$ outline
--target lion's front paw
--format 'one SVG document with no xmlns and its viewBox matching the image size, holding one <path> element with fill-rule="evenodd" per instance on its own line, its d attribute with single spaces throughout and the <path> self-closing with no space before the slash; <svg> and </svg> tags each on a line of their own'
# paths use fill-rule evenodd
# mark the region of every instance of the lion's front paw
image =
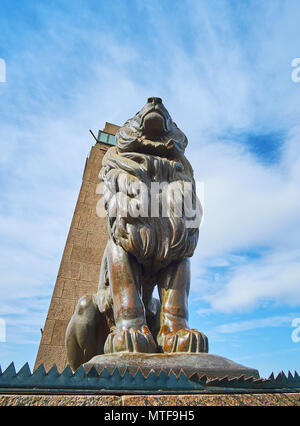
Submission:
<svg viewBox="0 0 300 426">
<path fill-rule="evenodd" d="M 155 342 L 149 328 L 145 325 L 138 328 L 126 328 L 116 329 L 108 335 L 105 345 L 104 350 L 105 354 L 120 352 L 132 352 L 153 353 L 157 352 L 157 348 Z"/>
<path fill-rule="evenodd" d="M 202 333 L 195 329 L 181 329 L 177 332 L 171 331 L 167 328 L 162 327 L 157 339 L 158 343 L 162 347 L 163 352 L 167 353 L 174 352 L 189 352 L 191 353 L 208 352 L 208 340 L 206 336 Z"/>
</svg>

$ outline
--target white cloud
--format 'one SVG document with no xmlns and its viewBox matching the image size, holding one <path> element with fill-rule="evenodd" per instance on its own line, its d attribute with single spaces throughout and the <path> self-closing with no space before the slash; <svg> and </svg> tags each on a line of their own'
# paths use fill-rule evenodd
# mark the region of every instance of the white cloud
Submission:
<svg viewBox="0 0 300 426">
<path fill-rule="evenodd" d="M 272 252 L 272 254 L 263 256 L 260 260 L 235 268 L 228 281 L 219 286 L 215 291 L 203 295 L 203 299 L 210 303 L 212 308 L 223 312 L 242 311 L 248 310 L 267 301 L 277 304 L 287 304 L 291 306 L 299 306 L 300 302 L 300 251 L 287 251 L 283 252 Z"/>
<path fill-rule="evenodd" d="M 214 328 L 216 332 L 224 334 L 231 333 L 235 334 L 236 333 L 247 331 L 260 328 L 276 327 L 280 327 L 290 325 L 293 318 L 290 314 L 289 316 L 274 316 L 263 318 L 259 318 L 251 320 L 234 322 L 221 325 Z"/>
</svg>

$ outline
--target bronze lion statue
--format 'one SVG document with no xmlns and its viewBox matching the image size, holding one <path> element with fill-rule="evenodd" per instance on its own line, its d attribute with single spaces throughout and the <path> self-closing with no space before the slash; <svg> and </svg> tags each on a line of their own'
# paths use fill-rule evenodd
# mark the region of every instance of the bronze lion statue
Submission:
<svg viewBox="0 0 300 426">
<path fill-rule="evenodd" d="M 172 120 L 161 99 L 155 97 L 149 98 L 145 106 L 116 133 L 116 146 L 109 149 L 103 159 L 100 177 L 104 184 L 103 199 L 108 218 L 108 241 L 102 261 L 98 292 L 92 296 L 86 296 L 80 299 L 66 332 L 66 344 L 68 359 L 73 371 L 96 355 L 123 352 L 164 353 L 185 352 L 208 352 L 208 340 L 204 334 L 188 327 L 188 298 L 190 286 L 190 258 L 193 254 L 198 240 L 198 230 L 202 215 L 202 209 L 196 194 L 192 167 L 184 155 L 188 139 Z M 158 288 L 159 300 L 153 297 L 154 287 Z"/>
</svg>

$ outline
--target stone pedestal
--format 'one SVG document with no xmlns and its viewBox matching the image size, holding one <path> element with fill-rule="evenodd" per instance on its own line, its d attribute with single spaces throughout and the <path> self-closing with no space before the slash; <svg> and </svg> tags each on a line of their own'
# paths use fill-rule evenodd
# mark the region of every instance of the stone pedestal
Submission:
<svg viewBox="0 0 300 426">
<path fill-rule="evenodd" d="M 197 373 L 199 376 L 204 375 L 211 379 L 224 377 L 231 378 L 243 376 L 259 378 L 259 374 L 258 370 L 238 364 L 226 358 L 217 355 L 205 353 L 180 353 L 164 354 L 124 353 L 117 353 L 106 355 L 99 355 L 94 357 L 88 362 L 83 365 L 84 369 L 88 372 L 93 366 L 99 374 L 105 367 L 111 374 L 117 367 L 120 372 L 127 370 L 134 376 L 139 368 L 145 376 L 152 371 L 158 376 L 163 370 L 168 375 L 172 370 L 177 376 L 182 371 L 188 378 Z"/>
</svg>

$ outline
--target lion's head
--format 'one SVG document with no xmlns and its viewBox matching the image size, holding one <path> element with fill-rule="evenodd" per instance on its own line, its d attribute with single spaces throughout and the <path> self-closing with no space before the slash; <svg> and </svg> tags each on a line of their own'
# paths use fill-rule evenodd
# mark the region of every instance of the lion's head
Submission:
<svg viewBox="0 0 300 426">
<path fill-rule="evenodd" d="M 172 118 L 163 104 L 161 98 L 154 97 L 150 97 L 142 109 L 132 118 L 128 120 L 119 130 L 116 135 L 117 148 L 121 152 L 140 152 L 167 157 L 168 158 L 177 157 L 184 154 L 185 149 L 187 145 L 187 139 L 185 135 L 172 120 Z"/>
</svg>

